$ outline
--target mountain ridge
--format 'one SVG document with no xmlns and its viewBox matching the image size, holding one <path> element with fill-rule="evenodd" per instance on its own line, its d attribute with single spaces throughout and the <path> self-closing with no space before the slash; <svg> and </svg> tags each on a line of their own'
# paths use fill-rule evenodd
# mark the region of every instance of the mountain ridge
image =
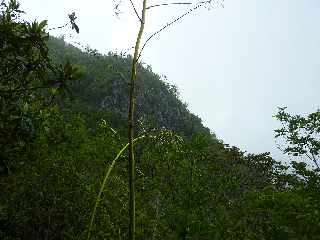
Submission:
<svg viewBox="0 0 320 240">
<path fill-rule="evenodd" d="M 64 62 L 69 61 L 80 66 L 85 72 L 84 77 L 75 83 L 71 84 L 71 91 L 76 99 L 95 110 L 102 109 L 112 112 L 121 121 L 125 121 L 127 117 L 128 90 L 129 82 L 130 65 L 132 58 L 130 55 L 122 56 L 110 52 L 106 55 L 101 55 L 95 50 L 82 51 L 61 39 L 50 37 L 48 44 L 52 58 L 58 62 Z M 197 116 L 189 111 L 186 104 L 180 100 L 177 87 L 166 82 L 157 74 L 153 72 L 150 66 L 145 67 L 139 62 L 136 95 L 136 122 L 142 122 L 154 128 L 164 128 L 176 131 L 180 134 L 189 137 L 196 133 L 202 133 L 207 135 L 211 135 L 213 139 L 216 139 L 215 134 L 202 124 L 202 120 Z"/>
</svg>

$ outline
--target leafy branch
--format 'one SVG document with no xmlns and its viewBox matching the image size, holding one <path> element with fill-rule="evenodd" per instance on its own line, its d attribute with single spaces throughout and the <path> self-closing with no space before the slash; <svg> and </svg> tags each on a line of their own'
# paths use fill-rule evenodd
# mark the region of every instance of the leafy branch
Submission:
<svg viewBox="0 0 320 240">
<path fill-rule="evenodd" d="M 319 169 L 318 159 L 320 152 L 320 111 L 318 110 L 315 112 L 310 114 L 306 117 L 298 116 L 300 115 L 293 116 L 285 112 L 286 107 L 280 108 L 278 112 L 274 117 L 280 121 L 283 126 L 275 131 L 276 135 L 275 136 L 276 138 L 283 137 L 287 145 L 282 151 L 284 153 L 295 156 L 299 156 L 304 155 L 315 164 L 315 166 Z"/>
</svg>

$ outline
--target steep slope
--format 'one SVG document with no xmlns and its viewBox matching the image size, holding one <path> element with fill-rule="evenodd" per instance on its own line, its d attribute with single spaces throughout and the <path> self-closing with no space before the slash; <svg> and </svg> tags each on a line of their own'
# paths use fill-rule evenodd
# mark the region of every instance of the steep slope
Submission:
<svg viewBox="0 0 320 240">
<path fill-rule="evenodd" d="M 114 158 L 127 143 L 126 133 L 122 134 L 122 130 L 126 130 L 126 106 L 130 57 L 111 54 L 102 56 L 93 51 L 83 52 L 57 39 L 50 39 L 51 54 L 59 65 L 54 64 L 48 56 L 45 22 L 30 24 L 19 19 L 19 6 L 14 0 L 7 6 L 4 2 L 0 4 L 0 184 L 0 239 L 10 240 L 23 239 L 39 240 L 128 239 L 128 158 L 123 153 L 114 164 Z M 319 170 L 308 170 L 306 164 L 294 162 L 291 171 L 270 157 L 268 153 L 254 155 L 246 154 L 235 147 L 230 147 L 215 139 L 194 115 L 190 114 L 185 105 L 179 101 L 175 88 L 165 83 L 147 67 L 140 66 L 138 80 L 138 109 L 136 119 L 139 124 L 144 121 L 144 128 L 165 127 L 177 130 L 187 138 L 179 136 L 174 131 L 158 130 L 136 143 L 136 239 L 151 239 L 155 240 L 170 239 L 222 239 L 229 240 L 266 239 L 275 240 L 284 239 L 319 240 L 320 232 L 320 179 Z M 319 129 L 319 112 L 311 115 L 307 119 L 287 114 L 282 108 L 277 117 L 286 127 L 278 132 L 282 137 L 292 133 L 295 141 L 301 142 L 296 132 L 306 126 L 313 133 Z M 61 64 L 68 59 L 79 64 L 85 74 L 81 81 L 74 81 L 68 89 L 72 79 L 78 79 L 77 68 L 69 64 Z M 96 197 L 107 170 L 114 165 L 100 197 Z M 319 142 L 309 137 L 306 142 L 304 137 L 301 143 L 317 147 Z M 90 220 L 95 202 L 99 203 L 94 220 Z M 73 99 L 64 94 L 69 88 L 73 94 Z M 115 129 L 110 129 L 110 123 L 115 125 Z"/>
<path fill-rule="evenodd" d="M 131 56 L 121 56 L 111 53 L 107 55 L 100 55 L 95 51 L 89 50 L 85 52 L 71 45 L 66 43 L 61 39 L 51 38 L 49 42 L 49 46 L 51 54 L 56 61 L 61 62 L 69 61 L 79 65 L 84 69 L 85 75 L 79 82 L 73 84 L 71 89 L 75 98 L 83 104 L 95 110 L 100 109 L 108 110 L 113 113 L 118 121 L 126 120 L 127 114 L 128 90 Z M 165 128 L 174 130 L 183 135 L 189 137 L 196 133 L 211 134 L 209 129 L 203 126 L 200 118 L 189 112 L 186 105 L 180 99 L 176 87 L 163 81 L 159 75 L 153 72 L 150 66 L 146 66 L 139 64 L 136 97 L 137 101 L 136 112 L 136 120 L 140 123 L 142 122 L 150 128 Z M 214 133 L 211 137 L 215 138 Z"/>
</svg>

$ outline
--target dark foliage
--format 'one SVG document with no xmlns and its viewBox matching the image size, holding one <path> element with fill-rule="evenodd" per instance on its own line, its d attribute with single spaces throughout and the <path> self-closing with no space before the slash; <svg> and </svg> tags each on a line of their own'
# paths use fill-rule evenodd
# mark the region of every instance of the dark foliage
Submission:
<svg viewBox="0 0 320 240">
<path fill-rule="evenodd" d="M 30 23 L 21 20 L 19 6 L 15 1 L 1 5 L 0 30 L 0 145 L 1 149 L 0 196 L 0 239 L 85 239 L 93 206 L 106 170 L 115 156 L 126 143 L 126 125 L 128 78 L 131 57 L 113 54 L 101 55 L 91 50 L 83 52 L 59 39 L 49 38 L 45 30 L 46 22 Z M 136 239 L 244 239 L 320 239 L 320 178 L 318 169 L 308 169 L 304 163 L 293 162 L 290 169 L 271 158 L 269 154 L 246 154 L 235 147 L 231 147 L 221 142 L 201 124 L 201 120 L 189 112 L 186 106 L 179 99 L 176 88 L 161 80 L 160 76 L 152 72 L 151 68 L 139 64 L 137 88 L 138 109 L 135 119 L 138 125 L 137 134 L 148 136 L 137 144 L 136 191 L 137 218 L 136 227 Z M 127 157 L 121 156 L 111 174 L 99 205 L 92 232 L 92 239 L 128 239 L 128 220 Z M 293 117 L 281 110 L 277 116 L 285 125 L 278 133 L 289 140 L 290 147 L 302 141 L 297 132 L 302 130 L 312 134 L 318 130 L 318 111 L 307 118 Z M 317 146 L 319 140 L 313 134 L 312 143 Z M 286 153 L 293 153 L 293 148 L 287 148 Z M 311 151 L 316 157 L 318 152 Z"/>
</svg>

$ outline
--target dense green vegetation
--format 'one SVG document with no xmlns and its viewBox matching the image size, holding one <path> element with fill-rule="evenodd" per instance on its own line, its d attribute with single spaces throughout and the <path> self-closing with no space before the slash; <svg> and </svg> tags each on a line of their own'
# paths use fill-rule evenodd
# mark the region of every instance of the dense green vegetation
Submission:
<svg viewBox="0 0 320 240">
<path fill-rule="evenodd" d="M 82 51 L 66 43 L 61 39 L 49 37 L 45 30 L 46 22 L 29 23 L 22 20 L 18 4 L 11 0 L 10 4 L 2 3 L 0 17 L 0 203 L 0 239 L 86 239 L 92 211 L 105 174 L 116 155 L 127 143 L 128 80 L 130 75 L 131 56 L 120 56 L 112 53 L 102 55 L 92 50 Z M 146 136 L 136 144 L 136 239 L 320 239 L 320 181 L 319 168 L 310 168 L 301 162 L 292 162 L 290 166 L 285 166 L 271 158 L 268 153 L 256 154 L 247 154 L 216 139 L 215 135 L 203 126 L 200 119 L 188 111 L 187 106 L 179 100 L 176 87 L 167 83 L 149 67 L 139 63 L 137 74 L 137 111 L 134 117 L 137 124 L 136 136 Z M 128 166 L 127 155 L 123 154 L 119 158 L 111 172 L 99 203 L 93 224 L 91 239 L 128 239 L 129 228 L 128 201 Z M 306 117 L 289 115 L 282 107 L 275 117 L 284 125 L 277 132 L 277 137 L 283 137 L 286 142 L 284 153 L 300 156 L 305 155 L 317 164 L 319 160 L 320 111 L 315 112 Z"/>
</svg>

